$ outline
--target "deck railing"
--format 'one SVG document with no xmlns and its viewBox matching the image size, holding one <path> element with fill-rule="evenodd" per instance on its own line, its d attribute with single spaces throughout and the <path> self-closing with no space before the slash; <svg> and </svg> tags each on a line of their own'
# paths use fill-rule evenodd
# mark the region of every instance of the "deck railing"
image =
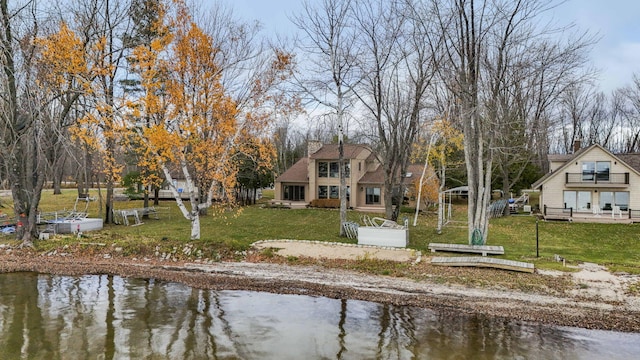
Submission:
<svg viewBox="0 0 640 360">
<path fill-rule="evenodd" d="M 629 172 L 626 173 L 611 173 L 607 174 L 587 173 L 565 173 L 565 180 L 566 184 L 622 184 L 629 185 Z"/>
<path fill-rule="evenodd" d="M 565 217 L 572 218 L 574 213 L 573 208 L 550 207 L 545 205 L 543 208 L 543 213 L 545 217 L 549 216 L 550 217 Z M 640 209 L 625 209 L 620 214 L 620 218 L 626 217 L 629 219 L 640 219 Z M 601 212 L 597 214 L 595 213 L 593 214 L 597 215 L 603 214 Z M 616 218 L 616 216 L 613 217 Z"/>
<path fill-rule="evenodd" d="M 572 217 L 573 215 L 573 208 L 568 208 L 550 207 L 546 205 L 544 205 L 543 212 L 544 216 L 565 216 Z"/>
<path fill-rule="evenodd" d="M 640 210 L 636 210 L 628 209 L 629 220 L 630 219 L 636 219 L 640 218 Z"/>
</svg>

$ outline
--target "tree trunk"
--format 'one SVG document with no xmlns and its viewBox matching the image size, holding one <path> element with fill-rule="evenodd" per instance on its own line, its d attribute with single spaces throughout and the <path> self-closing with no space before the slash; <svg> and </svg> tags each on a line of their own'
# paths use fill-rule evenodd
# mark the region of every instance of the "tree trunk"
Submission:
<svg viewBox="0 0 640 360">
<path fill-rule="evenodd" d="M 347 189 L 346 184 L 346 166 L 344 156 L 344 143 L 343 120 L 344 115 L 343 108 L 343 96 L 341 84 L 337 84 L 338 96 L 337 112 L 338 118 L 338 139 L 339 147 L 340 191 L 340 236 L 342 237 L 346 236 L 346 231 L 345 226 L 347 219 L 347 214 L 346 193 Z"/>
<path fill-rule="evenodd" d="M 148 208 L 149 206 L 149 186 L 147 186 L 144 191 L 143 206 L 144 208 Z M 143 214 L 143 219 L 148 219 L 149 217 L 149 216 L 148 212 L 145 212 L 144 216 Z"/>
<path fill-rule="evenodd" d="M 116 146 L 115 139 L 109 138 L 106 141 L 106 156 L 108 167 L 106 175 L 106 186 L 105 209 L 104 220 L 105 218 L 105 224 L 109 224 L 113 223 L 113 210 L 114 188 L 115 184 L 114 183 L 116 174 L 113 173 L 115 168 L 115 164 L 111 164 L 112 162 L 115 163 L 115 152 Z"/>
<path fill-rule="evenodd" d="M 64 174 L 64 169 L 66 161 L 66 156 L 60 153 L 62 152 L 56 151 L 57 157 L 53 162 L 54 166 L 52 170 L 52 175 L 53 195 L 61 195 L 61 185 Z"/>
<path fill-rule="evenodd" d="M 443 165 L 439 173 L 441 174 L 440 179 L 440 183 L 438 195 L 438 214 L 437 231 L 438 235 L 442 233 L 442 229 L 444 225 L 445 210 L 446 202 L 446 194 L 444 193 L 445 183 L 446 169 Z"/>
<path fill-rule="evenodd" d="M 385 178 L 384 187 L 384 192 L 385 214 L 385 219 L 391 219 L 394 217 L 393 210 L 394 212 L 393 205 L 393 184 L 391 181 L 391 177 L 388 173 Z"/>
<path fill-rule="evenodd" d="M 418 192 L 416 200 L 416 209 L 414 219 L 413 226 L 417 226 L 417 222 L 418 216 L 420 209 L 420 204 L 423 186 L 427 169 L 429 164 L 429 155 L 431 151 L 431 147 L 434 140 L 434 136 L 432 136 L 428 145 L 427 154 L 419 182 Z"/>
<path fill-rule="evenodd" d="M 502 174 L 503 178 L 502 185 L 503 196 L 507 199 L 507 201 L 511 199 L 510 192 L 510 185 L 509 174 L 507 170 L 502 167 Z M 503 211 L 503 216 L 507 216 L 510 215 L 510 205 L 508 202 L 507 205 Z"/>
<path fill-rule="evenodd" d="M 198 211 L 194 211 L 192 212 L 191 223 L 191 232 L 190 239 L 193 240 L 199 240 L 201 235 L 200 232 L 200 218 L 199 213 Z"/>
</svg>

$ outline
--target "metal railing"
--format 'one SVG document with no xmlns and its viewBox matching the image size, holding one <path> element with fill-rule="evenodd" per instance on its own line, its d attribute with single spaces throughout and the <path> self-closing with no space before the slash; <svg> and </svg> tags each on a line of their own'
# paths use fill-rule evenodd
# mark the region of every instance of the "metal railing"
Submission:
<svg viewBox="0 0 640 360">
<path fill-rule="evenodd" d="M 565 180 L 566 184 L 600 184 L 598 183 L 607 184 L 629 184 L 629 173 L 613 173 L 605 174 L 589 173 L 583 172 L 585 173 L 565 173 Z"/>
<path fill-rule="evenodd" d="M 558 216 L 569 217 L 569 218 L 573 217 L 573 208 L 550 207 L 546 205 L 543 208 L 543 212 L 544 216 Z M 630 209 L 622 210 L 620 219 L 626 211 L 626 216 L 630 219 L 640 219 L 640 210 L 635 210 L 628 208 Z M 598 213 L 601 214 L 603 213 Z"/>
<path fill-rule="evenodd" d="M 628 211 L 629 219 L 640 218 L 640 210 L 636 210 L 628 209 Z"/>
<path fill-rule="evenodd" d="M 543 212 L 544 216 L 564 216 L 573 217 L 573 208 L 568 208 L 550 207 L 546 205 L 544 205 Z"/>
</svg>

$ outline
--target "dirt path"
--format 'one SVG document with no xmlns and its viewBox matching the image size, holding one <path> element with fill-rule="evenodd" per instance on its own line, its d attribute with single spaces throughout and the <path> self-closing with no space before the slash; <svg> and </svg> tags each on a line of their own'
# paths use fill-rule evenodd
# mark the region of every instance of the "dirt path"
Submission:
<svg viewBox="0 0 640 360">
<path fill-rule="evenodd" d="M 389 248 L 340 243 L 332 243 L 317 241 L 283 240 L 270 240 L 268 241 L 259 241 L 253 244 L 253 248 L 260 249 L 273 248 L 277 250 L 277 254 L 283 256 L 293 256 L 297 257 L 304 256 L 320 259 L 324 258 L 331 259 L 355 260 L 372 259 L 388 260 L 402 262 L 414 262 L 422 260 L 420 252 L 411 249 Z"/>
<path fill-rule="evenodd" d="M 423 260 L 422 254 L 414 250 L 393 248 L 384 248 L 369 246 L 362 246 L 351 244 L 331 243 L 316 241 L 278 240 L 254 242 L 254 247 L 260 250 L 268 248 L 273 248 L 277 250 L 277 254 L 283 256 L 304 256 L 319 259 L 339 259 L 352 260 L 375 259 L 417 263 Z M 570 273 L 576 287 L 571 291 L 571 295 L 575 298 L 592 300 L 596 302 L 596 306 L 600 306 L 611 309 L 615 307 L 609 304 L 616 304 L 630 310 L 640 312 L 640 297 L 628 295 L 627 290 L 630 284 L 640 283 L 640 277 L 629 275 L 613 275 L 605 267 L 590 263 L 585 263 L 578 266 L 578 271 Z M 568 273 L 558 271 L 537 271 L 544 276 L 562 276 Z M 547 302 L 546 298 L 540 298 L 540 302 Z M 424 260 L 429 262 L 429 256 L 425 256 Z M 447 293 L 443 289 L 440 293 Z M 529 293 L 524 297 L 530 297 Z"/>
</svg>

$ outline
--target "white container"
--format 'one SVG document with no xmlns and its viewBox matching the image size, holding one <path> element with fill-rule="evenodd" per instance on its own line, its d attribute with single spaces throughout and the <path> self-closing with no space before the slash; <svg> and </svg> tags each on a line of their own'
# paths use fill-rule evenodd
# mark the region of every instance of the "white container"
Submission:
<svg viewBox="0 0 640 360">
<path fill-rule="evenodd" d="M 95 230 L 99 230 L 103 228 L 103 219 L 99 218 L 84 218 L 86 219 L 66 220 L 60 220 L 56 222 L 56 233 L 72 233 L 90 231 Z"/>
<path fill-rule="evenodd" d="M 406 248 L 408 241 L 408 229 L 398 229 L 378 227 L 358 227 L 358 245 L 369 245 L 389 247 L 397 247 Z"/>
</svg>

